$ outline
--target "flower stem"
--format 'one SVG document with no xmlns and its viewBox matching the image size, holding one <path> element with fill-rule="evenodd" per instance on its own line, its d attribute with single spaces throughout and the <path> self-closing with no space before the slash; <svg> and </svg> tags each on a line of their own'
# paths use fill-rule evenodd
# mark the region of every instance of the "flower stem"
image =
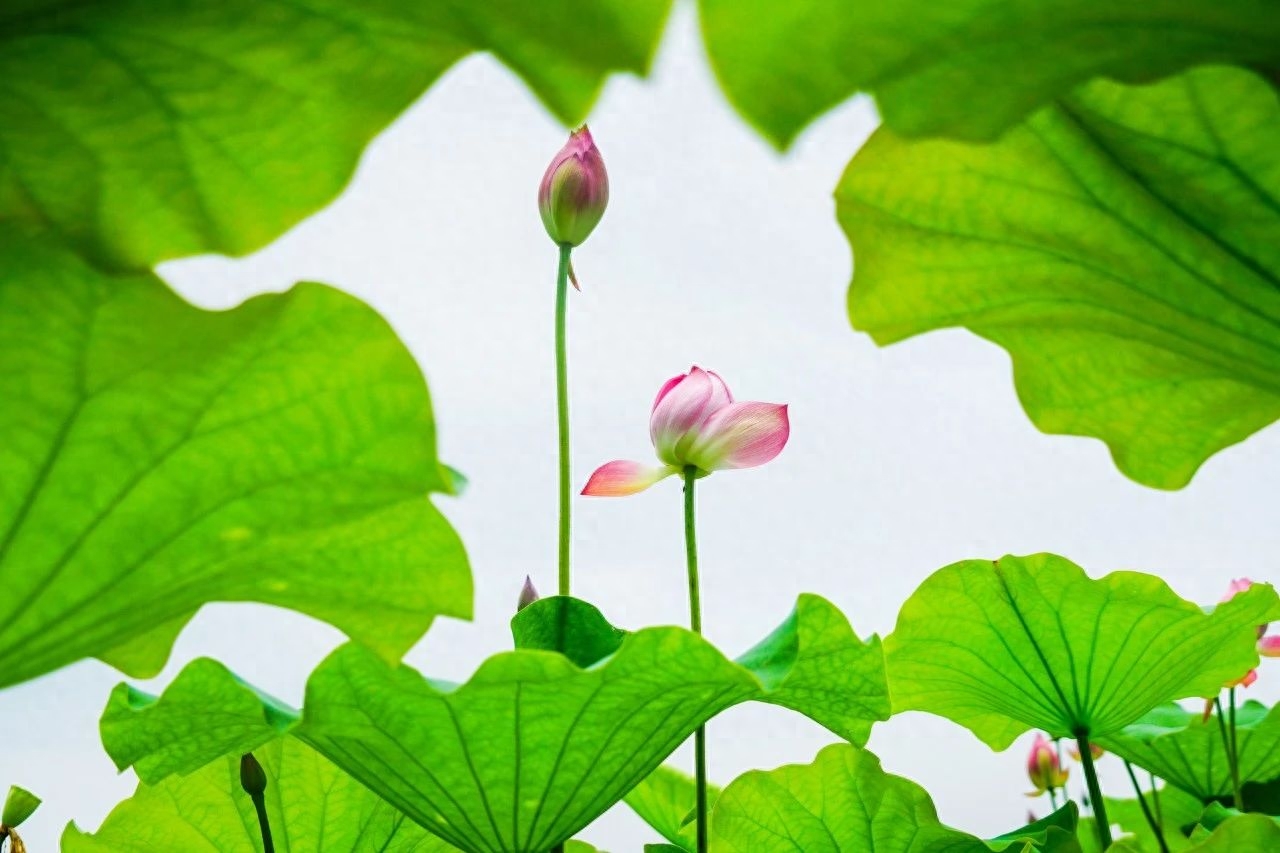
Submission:
<svg viewBox="0 0 1280 853">
<path fill-rule="evenodd" d="M 1088 789 L 1090 802 L 1095 820 L 1102 850 L 1108 849 L 1112 843 L 1111 832 L 1091 750 L 1087 729 L 1081 728 L 1074 732 Z"/>
<path fill-rule="evenodd" d="M 556 301 L 555 341 L 559 472 L 558 586 L 558 594 L 564 596 L 570 595 L 571 478 L 566 324 L 567 314 L 567 292 L 572 246 L 563 243 L 559 248 Z"/>
<path fill-rule="evenodd" d="M 1234 738 L 1228 731 L 1226 718 L 1220 698 L 1215 697 L 1214 702 L 1220 733 L 1227 759 L 1228 766 L 1231 776 L 1234 808 L 1243 812 L 1243 800 L 1239 777 Z M 1234 716 L 1234 696 L 1232 695 L 1231 729 L 1234 730 L 1235 725 Z"/>
<path fill-rule="evenodd" d="M 572 247 L 567 244 L 560 244 L 556 291 L 555 344 L 558 443 L 558 595 L 569 596 L 571 589 L 570 566 L 571 531 L 571 481 L 567 349 L 567 294 L 570 272 L 570 258 Z M 558 844 L 551 849 L 551 853 L 563 853 L 565 844 Z"/>
<path fill-rule="evenodd" d="M 695 493 L 694 488 L 698 470 L 695 466 L 689 465 L 684 467 L 684 519 L 691 630 L 701 635 L 701 614 L 695 520 Z M 697 840 L 697 853 L 706 853 L 708 845 L 706 755 L 706 726 L 700 726 L 695 733 L 696 834 Z"/>
<path fill-rule="evenodd" d="M 251 796 L 258 819 L 263 846 L 264 853 L 274 853 L 274 846 L 268 817 L 265 805 L 265 797 L 261 794 Z"/>
<path fill-rule="evenodd" d="M 1162 829 L 1159 822 L 1148 806 L 1131 764 L 1126 760 L 1124 765 L 1134 788 L 1142 812 L 1157 840 L 1161 853 L 1170 853 L 1165 841 Z"/>
</svg>

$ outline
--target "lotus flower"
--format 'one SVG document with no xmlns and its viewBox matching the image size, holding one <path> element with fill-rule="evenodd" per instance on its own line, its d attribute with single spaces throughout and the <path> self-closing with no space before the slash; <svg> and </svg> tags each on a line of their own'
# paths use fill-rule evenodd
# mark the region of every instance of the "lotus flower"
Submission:
<svg viewBox="0 0 1280 853">
<path fill-rule="evenodd" d="M 606 463 L 593 473 L 582 493 L 593 496 L 625 496 L 638 493 L 665 478 L 680 473 L 691 465 L 700 477 L 719 470 L 756 467 L 773 459 L 782 451 L 789 437 L 787 405 L 757 402 L 736 402 L 726 384 L 716 373 L 694 366 L 689 373 L 676 376 L 666 382 L 658 392 L 651 411 L 650 435 L 661 466 L 623 460 Z"/>
<path fill-rule="evenodd" d="M 1270 623 L 1257 626 L 1257 649 L 1260 655 L 1267 657 L 1280 657 L 1280 636 L 1266 636 Z M 1232 581 L 1219 603 L 1223 603 L 1230 600 L 1239 594 L 1251 588 L 1254 582 L 1247 578 L 1239 578 Z M 1229 688 L 1242 687 L 1250 687 L 1258 678 L 1256 669 L 1251 669 L 1241 678 L 1225 685 Z"/>
<path fill-rule="evenodd" d="M 538 193 L 538 207 L 545 227 L 552 240 L 563 246 L 577 246 L 584 242 L 602 218 L 609 196 L 608 178 L 602 158 L 587 127 L 572 131 L 568 141 L 552 160 L 543 176 Z"/>
<path fill-rule="evenodd" d="M 1064 786 L 1069 776 L 1068 771 L 1060 767 L 1057 753 L 1052 742 L 1041 733 L 1037 733 L 1028 758 L 1027 767 L 1028 776 L 1036 790 L 1026 796 L 1035 797 Z"/>
</svg>

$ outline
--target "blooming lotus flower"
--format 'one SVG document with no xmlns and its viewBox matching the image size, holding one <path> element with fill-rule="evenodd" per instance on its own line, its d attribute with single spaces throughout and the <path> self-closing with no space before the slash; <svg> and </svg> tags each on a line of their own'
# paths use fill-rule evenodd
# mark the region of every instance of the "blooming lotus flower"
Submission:
<svg viewBox="0 0 1280 853">
<path fill-rule="evenodd" d="M 1037 797 L 1049 791 L 1064 787 L 1070 772 L 1060 767 L 1057 753 L 1052 742 L 1041 733 L 1037 733 L 1028 758 L 1027 767 L 1028 776 L 1036 790 L 1026 795 L 1032 797 Z"/>
<path fill-rule="evenodd" d="M 552 240 L 563 246 L 577 246 L 584 242 L 603 216 L 609 196 L 608 178 L 602 158 L 587 127 L 583 126 L 571 133 L 568 141 L 552 160 L 543 176 L 538 193 L 538 207 L 545 227 Z"/>
<path fill-rule="evenodd" d="M 673 377 L 661 387 L 653 404 L 650 421 L 650 435 L 661 466 L 622 460 L 607 463 L 594 472 L 581 494 L 596 496 L 625 496 L 640 492 L 652 485 L 692 465 L 700 477 L 719 470 L 756 467 L 773 459 L 781 452 L 789 437 L 787 405 L 757 402 L 735 402 L 729 388 L 717 374 L 694 366 L 689 373 Z"/>
</svg>

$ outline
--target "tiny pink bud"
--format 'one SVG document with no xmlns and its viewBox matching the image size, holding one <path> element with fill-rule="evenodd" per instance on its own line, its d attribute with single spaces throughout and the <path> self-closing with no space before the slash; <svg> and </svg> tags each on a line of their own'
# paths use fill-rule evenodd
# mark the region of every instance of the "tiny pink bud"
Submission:
<svg viewBox="0 0 1280 853">
<path fill-rule="evenodd" d="M 1027 794 L 1032 797 L 1039 796 L 1048 791 L 1063 787 L 1068 779 L 1068 771 L 1060 767 L 1057 753 L 1052 742 L 1042 734 L 1037 733 L 1028 757 L 1027 766 L 1028 777 L 1036 790 Z"/>
<path fill-rule="evenodd" d="M 599 222 L 606 208 L 609 194 L 608 179 L 603 160 L 586 125 L 571 133 L 568 141 L 552 160 L 543 176 L 538 193 L 538 207 L 545 227 L 552 240 L 562 246 L 577 246 L 584 242 Z"/>
<path fill-rule="evenodd" d="M 517 607 L 517 612 L 521 611 L 528 606 L 538 600 L 540 596 L 533 584 L 530 577 L 527 576 L 518 598 Z"/>
</svg>

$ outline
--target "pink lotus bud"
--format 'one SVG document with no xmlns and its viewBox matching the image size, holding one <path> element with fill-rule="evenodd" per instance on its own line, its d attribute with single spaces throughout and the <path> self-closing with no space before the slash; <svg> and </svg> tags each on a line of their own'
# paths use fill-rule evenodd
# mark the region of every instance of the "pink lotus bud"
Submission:
<svg viewBox="0 0 1280 853">
<path fill-rule="evenodd" d="M 559 246 L 577 246 L 584 242 L 603 216 L 608 200 L 608 178 L 603 161 L 587 127 L 583 127 L 571 133 L 568 141 L 552 160 L 543 176 L 538 193 L 538 206 L 547 233 Z"/>
<path fill-rule="evenodd" d="M 538 600 L 540 596 L 533 584 L 530 577 L 527 576 L 518 598 L 517 607 L 517 612 L 521 611 L 526 607 Z"/>
<path fill-rule="evenodd" d="M 1041 733 L 1037 733 L 1028 757 L 1027 768 L 1028 776 L 1036 790 L 1026 796 L 1037 797 L 1048 791 L 1064 787 L 1070 773 L 1060 767 L 1057 753 L 1052 742 Z"/>
<path fill-rule="evenodd" d="M 687 466 L 694 466 L 702 476 L 718 470 L 759 466 L 775 458 L 783 449 L 789 437 L 787 405 L 755 402 L 736 402 L 724 381 L 716 373 L 694 366 L 689 373 L 675 376 L 663 385 L 653 403 L 650 419 L 650 437 L 662 465 L 654 466 L 623 460 L 607 463 L 595 471 L 583 491 L 584 496 L 623 496 L 638 493 L 668 476 L 679 473 Z"/>
</svg>

